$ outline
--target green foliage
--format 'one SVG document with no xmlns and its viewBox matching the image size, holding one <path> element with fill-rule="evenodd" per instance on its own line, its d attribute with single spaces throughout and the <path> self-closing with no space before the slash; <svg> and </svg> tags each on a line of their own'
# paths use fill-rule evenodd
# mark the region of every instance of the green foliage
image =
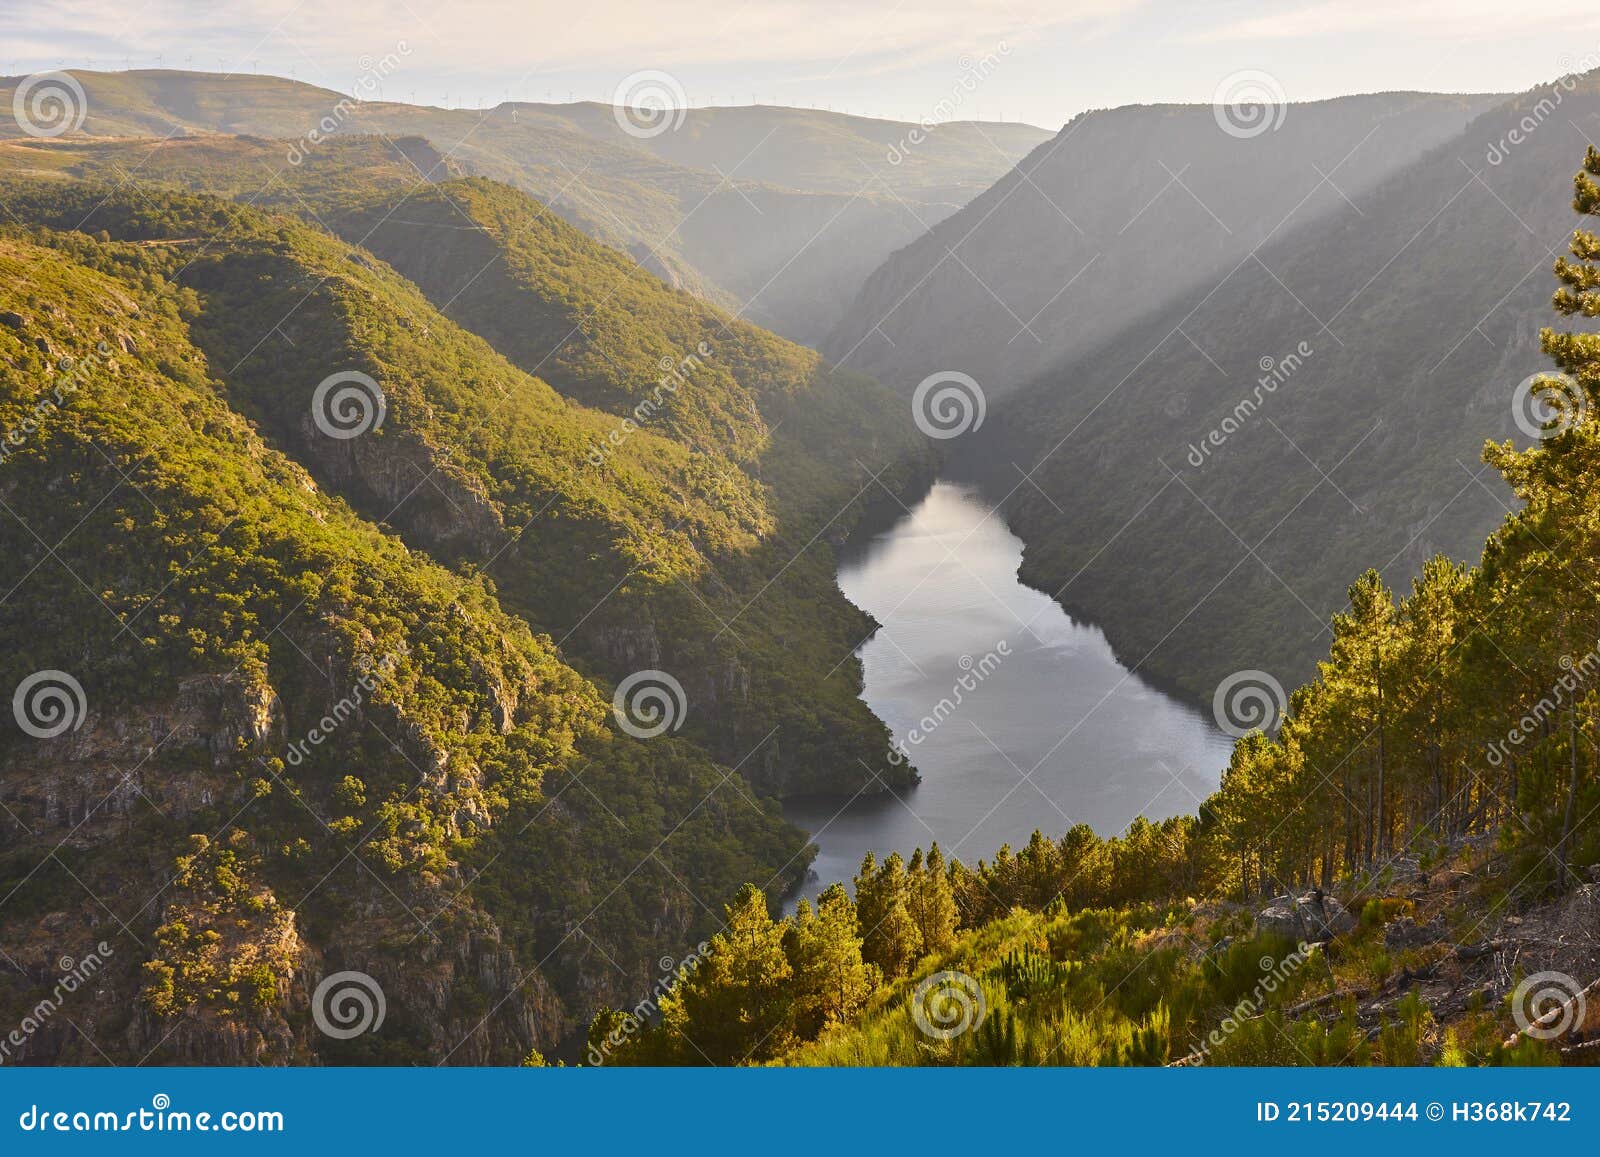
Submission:
<svg viewBox="0 0 1600 1157">
<path fill-rule="evenodd" d="M 1074 966 L 1072 961 L 1058 961 L 1028 946 L 1006 955 L 996 970 L 1011 1000 L 1020 1001 L 1048 993 L 1063 986 L 1071 976 Z"/>
<path fill-rule="evenodd" d="M 340 142 L 293 172 L 294 192 L 275 203 L 306 215 L 306 224 L 203 196 L 93 186 L 18 184 L 4 191 L 15 218 L 145 243 L 117 260 L 137 260 L 141 277 L 169 275 L 191 299 L 192 335 L 216 367 L 227 367 L 227 396 L 328 489 L 436 558 L 488 570 L 504 603 L 603 677 L 620 682 L 653 650 L 698 699 L 732 676 L 748 691 L 719 698 L 718 712 L 689 711 L 685 732 L 730 764 L 748 760 L 751 735 L 773 735 L 769 757 L 744 763 L 763 789 L 856 791 L 862 784 L 907 785 L 916 773 L 888 762 L 888 732 L 859 699 L 859 668 L 849 655 L 870 626 L 835 588 L 831 536 L 847 530 L 880 487 L 899 492 L 928 470 L 932 458 L 901 403 L 871 381 L 828 370 L 816 355 L 667 286 L 512 188 L 481 179 L 422 187 L 398 179 L 393 151 L 369 142 Z M 316 384 L 336 369 L 358 369 L 378 380 L 386 398 L 385 422 L 350 457 L 306 420 Z M 239 196 L 253 170 L 231 155 L 186 148 L 152 155 L 140 173 Z M 391 259 L 410 282 L 363 250 L 327 237 L 323 224 Z M 98 246 L 77 244 L 78 260 L 108 261 Z"/>
<path fill-rule="evenodd" d="M 913 961 L 922 953 L 921 932 L 909 908 L 909 885 L 904 861 L 898 853 L 892 853 L 880 867 L 868 852 L 854 881 L 863 937 L 862 953 L 865 960 L 881 969 L 885 976 L 892 979 L 904 975 Z"/>
<path fill-rule="evenodd" d="M 791 925 L 786 929 L 784 945 L 794 976 L 795 1027 L 792 1035 L 808 1040 L 832 1025 L 843 1023 L 853 1017 L 881 983 L 881 973 L 874 965 L 864 962 L 857 907 L 841 885 L 835 883 L 819 895 L 814 913 L 808 901 L 802 901 Z"/>
<path fill-rule="evenodd" d="M 138 756 L 144 774 L 186 799 L 182 820 L 144 807 L 128 814 L 130 848 L 149 853 L 142 864 L 118 841 L 92 848 L 74 870 L 104 896 L 124 886 L 155 893 L 190 830 L 248 835 L 250 856 L 231 847 L 187 864 L 173 899 L 149 910 L 145 1006 L 159 1015 L 233 1015 L 287 998 L 295 944 L 385 936 L 389 912 L 410 930 L 376 952 L 405 953 L 407 936 L 445 934 L 492 914 L 522 961 L 540 961 L 559 995 L 583 1008 L 594 968 L 568 934 L 604 894 L 615 897 L 584 929 L 602 954 L 638 964 L 694 933 L 692 917 L 661 924 L 665 896 L 731 893 L 744 879 L 777 879 L 804 863 L 802 839 L 770 805 L 721 787 L 727 772 L 684 741 L 636 742 L 613 731 L 607 692 L 561 661 L 551 640 L 502 607 L 488 578 L 433 562 L 323 488 L 289 452 L 305 449 L 252 404 L 304 400 L 325 367 L 279 365 L 276 389 L 246 373 L 219 381 L 218 334 L 233 323 L 211 312 L 247 295 L 220 271 L 269 271 L 273 253 L 344 255 L 334 243 L 219 202 L 142 193 L 107 202 L 106 229 L 130 241 L 15 227 L 0 235 L 0 307 L 23 320 L 0 328 L 0 490 L 14 534 L 0 558 L 0 630 L 12 643 L 0 663 L 7 687 L 40 669 L 69 669 L 106 725 L 152 736 Z M 462 383 L 531 383 L 458 336 L 445 343 Z M 170 280 L 195 253 L 138 242 L 222 229 L 215 253 L 189 267 L 206 292 Z M 8 775 L 59 775 L 13 734 L 2 748 Z M 303 334 L 332 333 L 337 294 L 302 304 Z M 88 195 L 33 192 L 28 213 L 71 217 Z M 399 1033 L 389 1062 L 428 1056 L 441 1042 Z M 154 720 L 172 718 L 198 730 L 199 740 L 167 743 Z M 27 909 L 13 904 L 3 916 L 8 938 Z M 402 313 L 407 290 L 393 277 L 386 285 Z M 412 402 L 402 379 L 394 398 L 403 413 Z M 15 849 L 19 858 L 44 854 L 47 844 Z"/>
<path fill-rule="evenodd" d="M 759 1062 L 779 1055 L 793 1043 L 790 1026 L 794 1003 L 794 970 L 784 948 L 786 926 L 772 921 L 764 894 L 748 885 L 726 909 L 726 927 L 713 938 L 705 960 L 663 1000 L 660 1036 L 669 1042 L 679 1063 L 725 1064 Z"/>
</svg>

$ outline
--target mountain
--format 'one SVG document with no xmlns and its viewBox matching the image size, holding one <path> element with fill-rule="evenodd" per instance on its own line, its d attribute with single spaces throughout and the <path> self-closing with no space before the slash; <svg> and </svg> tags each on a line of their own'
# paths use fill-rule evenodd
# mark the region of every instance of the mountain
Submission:
<svg viewBox="0 0 1600 1157">
<path fill-rule="evenodd" d="M 331 137 L 352 134 L 423 137 L 463 172 L 493 177 L 526 190 L 597 239 L 626 252 L 652 272 L 796 340 L 816 344 L 833 327 L 868 273 L 893 251 L 974 195 L 1048 134 L 1025 125 L 943 125 L 896 165 L 887 160 L 890 144 L 907 139 L 916 126 L 793 109 L 693 110 L 670 132 L 644 139 L 623 132 L 610 106 L 506 103 L 487 110 L 457 110 L 369 101 L 281 78 L 138 69 L 119 73 L 72 72 L 85 93 L 82 132 L 97 136 L 165 137 L 187 133 L 247 134 L 286 141 L 270 171 L 280 173 Z M 0 99 L 9 102 L 19 78 L 0 79 Z M 23 135 L 9 123 L 0 127 L 0 137 Z M 253 174 L 259 189 L 270 174 Z"/>
<path fill-rule="evenodd" d="M 577 104 L 517 106 L 565 118 L 586 133 L 613 144 L 643 151 L 677 165 L 710 172 L 738 173 L 753 181 L 815 193 L 854 194 L 869 173 L 883 177 L 884 186 L 921 211 L 955 210 L 994 184 L 1000 159 L 1009 157 L 1013 165 L 1051 135 L 1033 126 L 1009 122 L 947 121 L 928 131 L 922 125 L 806 109 L 765 106 L 688 109 L 670 119 L 674 129 L 649 135 L 625 132 L 612 106 L 583 101 Z"/>
<path fill-rule="evenodd" d="M 137 240 L 10 225 L 0 239 L 0 506 L 7 521 L 0 682 L 17 692 L 1 738 L 0 936 L 8 952 L 0 1004 L 28 1033 L 15 1059 L 39 1062 L 327 1063 L 506 1062 L 555 1045 L 610 992 L 627 999 L 705 922 L 694 895 L 722 895 L 751 877 L 781 883 L 804 865 L 803 838 L 700 751 L 682 739 L 636 740 L 613 727 L 608 692 L 564 662 L 552 641 L 503 608 L 483 574 L 444 568 L 331 493 L 339 458 L 285 454 L 308 445 L 271 418 L 272 394 L 306 398 L 299 375 L 237 374 L 228 336 L 249 314 L 226 286 L 231 267 L 258 288 L 289 278 L 293 259 L 348 262 L 347 251 L 214 202 L 170 200 L 146 188 L 103 215 Z M 312 298 L 278 331 L 272 357 L 285 368 L 288 337 L 333 339 L 355 297 L 383 293 L 394 327 L 421 317 L 391 273 Z M 388 1008 L 384 1034 L 349 1041 L 315 1030 L 331 1011 L 317 978 L 363 971 Z M 523 429 L 537 425 L 538 388 L 508 368 L 485 381 L 487 361 L 435 314 L 431 341 L 468 382 L 520 392 Z M 429 451 L 410 411 L 448 403 L 391 377 L 390 420 L 377 432 L 395 469 Z M 440 470 L 433 505 L 476 531 L 485 524 L 481 473 L 466 463 Z M 81 992 L 69 1019 L 39 1013 L 67 953 L 97 962 L 92 995 Z M 199 244 L 161 234 L 203 223 L 230 228 L 238 248 L 198 268 Z"/>
<path fill-rule="evenodd" d="M 1600 759 L 1596 758 L 1600 537 L 1594 497 L 1600 485 L 1600 332 L 1600 233 L 1600 149 L 1589 143 L 1570 186 L 1545 192 L 1581 215 L 1555 265 L 1554 323 L 1538 335 L 1544 420 L 1529 447 L 1489 441 L 1482 457 L 1521 502 L 1490 533 L 1474 566 L 1435 555 L 1398 598 L 1373 568 L 1356 572 L 1314 677 L 1278 702 L 1260 671 L 1218 693 L 1217 717 L 1239 736 L 1218 789 L 1191 815 L 1136 820 L 1110 838 L 1081 823 L 969 866 L 930 848 L 863 859 L 851 894 L 839 883 L 777 921 L 758 887 L 742 888 L 694 968 L 679 972 L 651 1004 L 658 1017 L 604 1008 L 589 1028 L 590 1064 L 1021 1065 L 1587 1066 L 1596 1060 L 1590 999 L 1600 992 L 1600 954 L 1591 935 L 1600 902 Z M 1484 128 L 1516 130 L 1489 143 L 1497 166 L 1559 108 L 1583 112 L 1548 89 L 1516 102 Z M 1558 88 L 1568 98 L 1583 86 L 1569 77 Z"/>
<path fill-rule="evenodd" d="M 267 180 L 284 142 L 211 134 L 169 140 L 98 138 L 0 143 L 8 280 L 0 316 L 7 431 L 0 490 L 19 543 L 7 556 L 1 628 L 20 639 L 0 676 L 21 692 L 43 675 L 82 690 L 75 729 L 44 739 L 20 726 L 0 736 L 0 801 L 7 807 L 2 938 L 22 968 L 0 986 L 3 1007 L 32 1008 L 63 938 L 111 945 L 117 955 L 86 1028 L 123 1058 L 217 1062 L 510 1060 L 558 1045 L 597 1008 L 648 988 L 660 957 L 715 927 L 714 898 L 752 879 L 781 894 L 810 862 L 804 835 L 782 821 L 774 797 L 797 792 L 880 792 L 915 778 L 888 761 L 888 733 L 862 702 L 855 648 L 873 626 L 834 586 L 833 550 L 867 506 L 925 478 L 932 459 L 903 405 L 883 388 L 651 275 L 513 187 L 457 172 L 426 139 L 353 136 L 329 141 Z M 393 1029 L 347 1046 L 315 1031 L 317 978 L 356 970 L 389 997 Z M 30 1059 L 85 1060 L 83 1040 L 65 1024 L 31 1039 Z"/>
<path fill-rule="evenodd" d="M 179 246 L 183 279 L 211 302 L 198 327 L 211 357 L 227 365 L 240 404 L 369 518 L 397 526 L 415 546 L 461 565 L 483 566 L 519 613 L 616 683 L 643 669 L 669 671 L 687 690 L 687 728 L 767 793 L 878 790 L 909 783 L 910 773 L 889 763 L 887 732 L 859 699 L 860 671 L 852 652 L 872 626 L 835 588 L 831 544 L 842 538 L 869 501 L 906 489 L 931 466 L 903 407 L 873 382 L 823 369 L 818 356 L 669 288 L 514 190 L 478 179 L 427 187 L 403 203 L 323 211 L 403 266 L 424 289 L 319 229 L 203 198 L 174 198 L 163 215 L 139 209 L 148 188 L 108 191 L 91 183 L 25 188 L 9 201 L 17 218 Z M 355 365 L 382 383 L 389 404 L 384 439 L 335 443 L 307 423 L 310 387 L 328 372 Z M 346 173 L 388 147 L 368 139 L 328 149 L 328 167 L 303 169 L 307 187 L 326 177 L 331 200 L 352 195 Z M 215 169 L 178 149 L 176 167 L 188 174 Z M 305 350 L 322 350 L 319 375 L 300 369 Z M 549 379 L 532 379 L 487 346 L 480 332 L 512 360 Z M 468 331 L 437 314 L 426 293 L 451 310 Z M 158 176 L 164 156 L 145 154 L 145 173 Z M 489 224 L 469 225 L 468 207 Z"/>
<path fill-rule="evenodd" d="M 1574 150 L 1600 131 L 1600 74 L 1538 88 L 1483 115 L 1458 136 L 1311 223 L 1281 232 L 1244 262 L 1020 389 L 961 450 L 1026 544 L 1023 577 L 1101 624 L 1127 662 L 1207 702 L 1222 679 L 1241 669 L 1267 670 L 1285 685 L 1309 677 L 1331 614 L 1343 608 L 1349 558 L 1370 559 L 1393 584 L 1404 586 L 1434 552 L 1468 559 L 1514 499 L 1479 460 L 1483 438 L 1527 437 L 1539 428 L 1520 384 L 1543 368 L 1536 335 L 1548 292 L 1545 275 L 1565 241 Z"/>
<path fill-rule="evenodd" d="M 1208 288 L 1262 245 L 1313 219 L 1347 208 L 1347 201 L 1462 130 L 1472 118 L 1504 98 L 1396 93 L 1281 106 L 1281 115 L 1230 134 L 1209 106 L 1135 106 L 1081 114 L 968 205 L 892 255 L 870 278 L 822 348 L 831 359 L 906 391 L 937 370 L 974 375 L 992 401 L 1075 355 L 1111 339 L 1128 324 L 1199 288 Z"/>
</svg>

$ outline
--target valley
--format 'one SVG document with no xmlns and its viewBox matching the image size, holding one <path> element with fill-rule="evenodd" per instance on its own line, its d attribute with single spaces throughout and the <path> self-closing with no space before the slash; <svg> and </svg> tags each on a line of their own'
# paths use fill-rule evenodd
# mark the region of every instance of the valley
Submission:
<svg viewBox="0 0 1600 1157">
<path fill-rule="evenodd" d="M 840 589 L 881 625 L 860 652 L 864 669 L 863 698 L 889 727 L 898 750 L 923 776 L 916 788 L 888 795 L 787 801 L 784 816 L 810 834 L 819 851 L 802 895 L 812 899 L 830 884 L 851 879 L 866 853 L 911 855 L 913 849 L 937 842 L 946 855 L 971 861 L 991 859 L 1004 846 L 1022 848 L 1036 830 L 1064 831 L 1082 822 L 1104 835 L 1118 834 L 1141 816 L 1154 821 L 1192 812 L 1215 790 L 1232 743 L 1208 717 L 1167 697 L 1118 664 L 1098 629 L 1072 621 L 1048 597 L 1017 582 L 1021 544 L 971 491 L 940 481 L 889 528 L 841 553 Z"/>
<path fill-rule="evenodd" d="M 1593 1060 L 1594 888 L 1600 885 L 1600 604 L 1597 600 L 1600 358 L 1600 71 L 1559 77 L 1518 95 L 1381 92 L 1285 104 L 1257 123 L 1226 104 L 1137 104 L 1078 114 L 1056 134 L 1012 121 L 905 122 L 765 105 L 673 109 L 663 121 L 592 101 L 451 108 L 355 98 L 281 77 L 154 69 L 63 73 L 84 114 L 62 135 L 31 130 L 23 76 L 0 81 L 0 385 L 0 686 L 14 697 L 0 752 L 0 1013 L 24 1023 L 69 948 L 106 946 L 93 997 L 14 1046 L 23 1064 L 374 1065 L 471 1064 L 1566 1064 Z M 383 1032 L 327 1032 L 322 985 L 355 974 L 389 1003 Z M 1569 978 L 1573 1025 L 1547 1036 L 1514 1013 L 1527 973 Z M 977 1020 L 951 1036 L 927 1030 L 926 988 L 956 983 Z M 1270 977 L 1280 981 L 1221 1041 L 1214 1027 Z"/>
</svg>

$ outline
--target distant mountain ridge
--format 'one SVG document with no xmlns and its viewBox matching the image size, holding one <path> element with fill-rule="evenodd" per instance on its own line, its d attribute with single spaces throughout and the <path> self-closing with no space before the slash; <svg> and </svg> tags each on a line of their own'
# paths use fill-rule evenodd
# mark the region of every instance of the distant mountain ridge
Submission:
<svg viewBox="0 0 1600 1157">
<path fill-rule="evenodd" d="M 165 137 L 185 133 L 229 133 L 281 139 L 303 153 L 317 137 L 370 133 L 424 137 L 461 172 L 494 177 L 534 195 L 592 236 L 630 254 L 652 272 L 793 339 L 814 345 L 832 328 L 868 273 L 893 251 L 975 195 L 1049 133 L 1031 126 L 964 122 L 942 126 L 898 164 L 888 163 L 885 139 L 898 139 L 915 127 L 811 110 L 769 108 L 689 110 L 672 130 L 646 138 L 625 134 L 609 105 L 505 103 L 488 110 L 450 109 L 354 99 L 337 92 L 282 78 L 153 70 L 110 73 L 72 71 L 87 97 L 82 132 L 95 136 Z M 0 100 L 8 109 L 19 78 L 0 78 Z M 0 138 L 23 135 L 10 121 L 0 125 Z"/>
<path fill-rule="evenodd" d="M 1519 384 L 1546 367 L 1536 339 L 1550 299 L 1547 273 L 1572 229 L 1564 195 L 1587 138 L 1600 137 L 1600 72 L 1549 84 L 1495 106 L 1449 140 L 1317 218 L 1276 234 L 1259 252 L 1129 323 L 1021 386 L 961 448 L 963 467 L 980 478 L 1026 544 L 1023 577 L 1101 625 L 1128 664 L 1206 701 L 1221 680 L 1239 669 L 1267 669 L 1285 685 L 1308 678 L 1326 643 L 1327 618 L 1344 605 L 1350 558 L 1368 559 L 1402 590 L 1433 553 L 1469 560 L 1515 499 L 1480 460 L 1484 437 L 1527 439 L 1537 425 L 1517 409 Z"/>
<path fill-rule="evenodd" d="M 1223 275 L 1262 243 L 1329 212 L 1462 130 L 1475 116 L 1505 98 L 1395 93 L 1285 106 L 1275 129 L 1227 132 L 1211 105 L 1130 106 L 1081 114 L 982 195 L 892 256 L 871 277 L 822 350 L 834 360 L 908 392 L 926 374 L 949 369 L 976 376 L 992 400 L 1110 337 L 1124 325 Z"/>
</svg>

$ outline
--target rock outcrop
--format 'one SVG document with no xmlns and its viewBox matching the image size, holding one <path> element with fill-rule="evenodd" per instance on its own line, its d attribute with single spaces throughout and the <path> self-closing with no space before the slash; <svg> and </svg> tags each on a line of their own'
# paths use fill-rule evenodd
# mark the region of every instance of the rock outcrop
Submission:
<svg viewBox="0 0 1600 1157">
<path fill-rule="evenodd" d="M 1255 916 L 1257 931 L 1277 935 L 1299 942 L 1323 942 L 1351 932 L 1357 927 L 1357 920 L 1337 899 L 1317 889 L 1299 896 L 1288 895 L 1280 896 Z"/>
</svg>

